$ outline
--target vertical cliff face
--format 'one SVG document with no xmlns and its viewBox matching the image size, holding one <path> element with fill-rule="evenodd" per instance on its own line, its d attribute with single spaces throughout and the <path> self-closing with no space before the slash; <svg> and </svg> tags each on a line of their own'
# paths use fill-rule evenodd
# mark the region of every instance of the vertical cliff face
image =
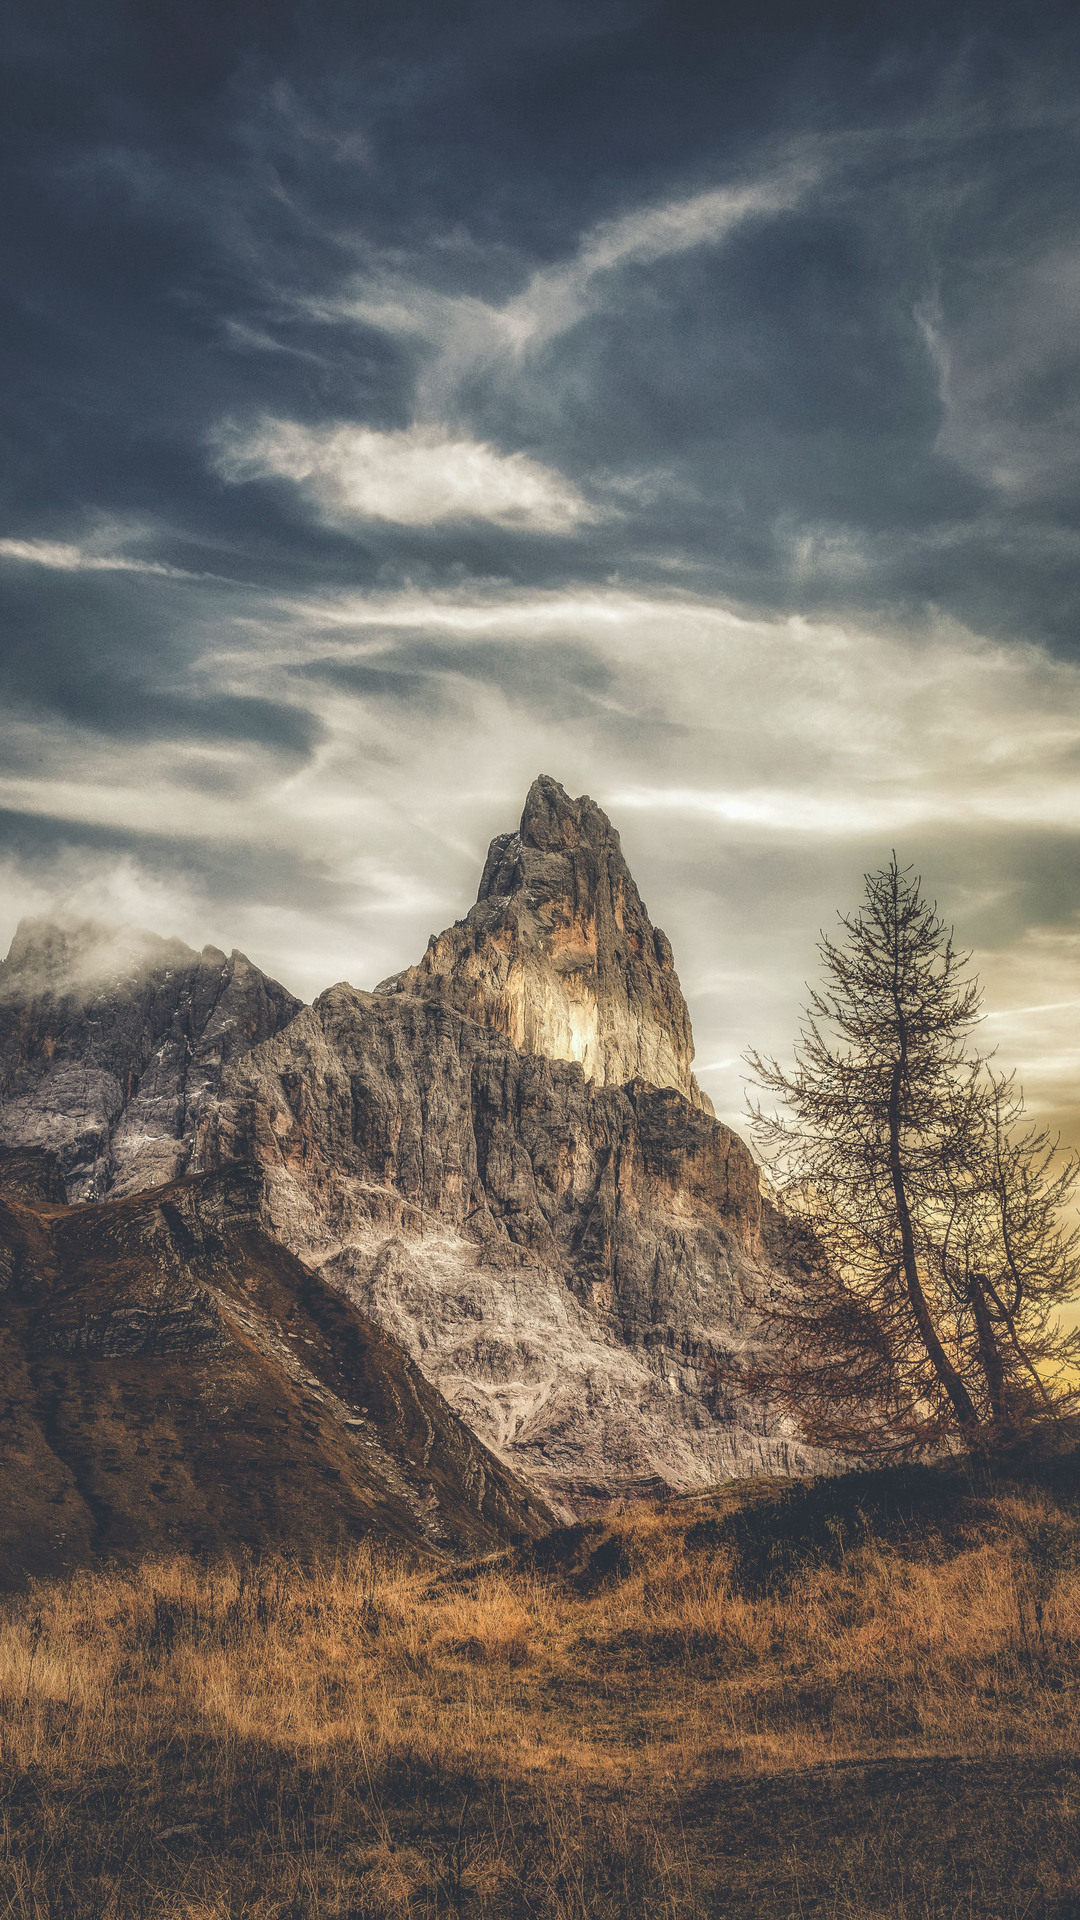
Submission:
<svg viewBox="0 0 1080 1920">
<path fill-rule="evenodd" d="M 206 1168 L 254 1160 L 267 1172 L 267 1220 L 275 1235 L 400 1343 L 468 1425 L 502 1460 L 566 1512 L 631 1491 L 692 1487 L 741 1473 L 812 1469 L 816 1461 L 759 1405 L 729 1399 L 723 1384 L 731 1364 L 760 1341 L 752 1302 L 778 1282 L 763 1253 L 761 1192 L 752 1156 L 734 1134 L 675 1092 L 636 1079 L 619 1088 L 587 1083 L 579 1065 L 523 1052 L 436 997 L 365 995 L 344 984 L 326 992 L 283 1033 L 237 1061 L 201 1124 L 200 1157 Z"/>
<path fill-rule="evenodd" d="M 465 919 L 432 940 L 421 962 L 380 984 L 379 993 L 439 995 L 477 1022 L 503 1032 L 519 1051 L 580 1063 L 587 1079 L 603 1086 L 621 1086 L 636 1078 L 677 1090 L 703 1111 L 713 1111 L 690 1070 L 694 1052 L 690 1021 L 666 936 L 652 924 L 621 852 L 618 832 L 587 795 L 573 801 L 555 780 L 541 775 L 530 788 L 518 831 L 497 836 L 489 850 L 476 902 Z"/>
<path fill-rule="evenodd" d="M 197 1120 L 226 1066 L 247 1049 L 279 1032 L 303 1004 L 236 951 L 229 956 L 209 945 L 198 953 L 178 940 L 86 920 L 40 918 L 21 921 L 7 959 L 0 966 L 0 1143 L 49 1149 L 57 1155 L 69 1201 L 84 1201 L 155 1185 L 184 1173 L 189 1164 Z"/>
<path fill-rule="evenodd" d="M 340 984 L 306 1009 L 242 957 L 88 923 L 25 922 L 0 973 L 0 1142 L 17 1149 L 10 1178 L 28 1179 L 35 1149 L 56 1153 L 68 1200 L 113 1199 L 122 1214 L 139 1189 L 257 1166 L 261 1227 L 394 1343 L 494 1455 L 567 1513 L 633 1491 L 694 1487 L 738 1473 L 813 1469 L 822 1464 L 766 1406 L 731 1397 L 726 1383 L 764 1339 L 754 1302 L 784 1284 L 771 1260 L 758 1172 L 745 1145 L 713 1116 L 694 1081 L 691 1026 L 666 937 L 651 924 L 609 821 L 595 804 L 542 777 L 531 787 L 518 831 L 492 842 L 474 907 L 413 966 L 370 995 Z"/>
</svg>

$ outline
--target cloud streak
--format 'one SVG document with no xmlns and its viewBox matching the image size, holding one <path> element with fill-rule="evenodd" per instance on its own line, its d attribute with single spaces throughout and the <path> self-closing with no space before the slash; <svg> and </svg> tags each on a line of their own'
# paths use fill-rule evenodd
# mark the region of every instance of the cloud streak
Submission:
<svg viewBox="0 0 1080 1920">
<path fill-rule="evenodd" d="M 201 577 L 164 562 L 89 551 L 74 543 L 35 539 L 0 538 L 0 559 L 66 573 L 91 572 L 144 574 L 179 580 L 190 580 Z"/>
<path fill-rule="evenodd" d="M 286 420 L 268 419 L 251 429 L 225 428 L 216 437 L 216 466 L 230 483 L 269 479 L 292 481 L 311 499 L 324 518 L 339 525 L 375 520 L 413 528 L 479 521 L 527 533 L 564 534 L 600 517 L 564 477 L 520 452 L 505 454 L 482 442 L 450 434 L 445 428 L 421 426 L 387 433 L 344 423 L 315 430 Z"/>
<path fill-rule="evenodd" d="M 534 273 L 525 290 L 492 313 L 497 331 L 518 354 L 564 333 L 590 311 L 611 298 L 604 279 L 633 266 L 649 266 L 696 249 L 720 247 L 747 222 L 767 219 L 794 209 L 821 180 L 822 163 L 801 157 L 790 159 L 757 178 L 635 208 L 614 219 L 602 222 L 585 234 L 569 262 Z"/>
<path fill-rule="evenodd" d="M 797 207 L 821 181 L 825 165 L 802 149 L 748 178 L 636 207 L 597 224 L 579 237 L 564 260 L 530 273 L 523 289 L 501 301 L 470 293 L 451 296 L 387 259 L 374 258 L 347 291 L 328 300 L 300 296 L 299 305 L 322 323 L 360 322 L 407 341 L 422 342 L 433 351 L 417 382 L 416 403 L 420 419 L 438 415 L 458 399 L 461 387 L 485 367 L 516 364 L 539 353 L 618 296 L 618 276 L 631 269 L 648 268 L 699 249 L 720 249 L 747 224 L 772 219 Z"/>
</svg>

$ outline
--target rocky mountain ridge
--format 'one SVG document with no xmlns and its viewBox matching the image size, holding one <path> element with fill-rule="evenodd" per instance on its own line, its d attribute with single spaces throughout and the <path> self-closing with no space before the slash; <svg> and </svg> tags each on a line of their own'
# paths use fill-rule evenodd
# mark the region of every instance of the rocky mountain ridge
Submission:
<svg viewBox="0 0 1080 1920">
<path fill-rule="evenodd" d="M 77 1265 L 93 1220 L 203 1181 L 247 1181 L 263 1269 L 275 1246 L 299 1287 L 317 1284 L 370 1327 L 508 1470 L 506 1501 L 544 1500 L 565 1515 L 636 1493 L 686 1489 L 740 1474 L 822 1466 L 759 1404 L 729 1397 L 730 1363 L 762 1348 L 754 1300 L 779 1284 L 780 1223 L 745 1145 L 713 1117 L 693 1078 L 691 1025 L 666 938 L 650 922 L 606 815 L 543 775 L 530 787 L 518 832 L 492 842 L 473 909 L 431 944 L 423 960 L 367 994 L 342 982 L 306 1008 L 241 956 L 84 922 L 24 922 L 0 974 L 0 1131 L 10 1185 L 26 1155 L 51 1157 L 59 1200 L 98 1203 L 53 1237 Z M 217 1339 L 215 1315 L 184 1305 L 177 1321 L 128 1301 L 129 1337 L 180 1340 L 187 1366 Z M 83 1332 L 67 1331 L 67 1359 L 90 1367 L 118 1359 L 121 1321 L 85 1310 Z M 62 1286 L 42 1311 L 58 1313 Z"/>
<path fill-rule="evenodd" d="M 637 1080 L 620 1089 L 587 1083 L 581 1065 L 518 1052 L 500 1032 L 469 1020 L 441 997 L 365 994 L 342 983 L 317 999 L 284 1033 L 248 1053 L 229 1070 L 200 1130 L 199 1155 L 207 1167 L 254 1161 L 267 1171 L 268 1220 L 274 1234 L 402 1342 L 449 1402 L 500 1458 L 566 1512 L 619 1493 L 688 1487 L 753 1471 L 787 1471 L 813 1463 L 788 1433 L 773 1430 L 762 1407 L 728 1400 L 722 1384 L 726 1364 L 757 1341 L 750 1299 L 770 1279 L 763 1203 L 754 1160 L 735 1135 L 675 1092 Z"/>
<path fill-rule="evenodd" d="M 218 1087 L 223 1069 L 244 1050 L 279 1032 L 304 1005 L 242 955 L 207 946 L 199 954 L 182 942 L 130 927 L 115 928 L 91 919 L 43 918 L 22 920 L 7 957 L 0 965 L 0 1144 L 41 1147 L 55 1154 L 70 1203 L 137 1191 L 177 1177 L 189 1168 L 199 1115 Z"/>
</svg>

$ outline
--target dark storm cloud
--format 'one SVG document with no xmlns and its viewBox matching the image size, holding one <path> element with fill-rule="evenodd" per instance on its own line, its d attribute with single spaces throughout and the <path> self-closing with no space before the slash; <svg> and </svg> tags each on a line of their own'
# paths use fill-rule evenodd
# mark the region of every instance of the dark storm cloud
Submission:
<svg viewBox="0 0 1080 1920">
<path fill-rule="evenodd" d="M 0 576 L 0 622 L 8 642 L 0 659 L 0 692 L 10 714 L 21 709 L 60 716 L 77 725 L 118 738 L 246 741 L 290 755 L 308 756 L 320 735 L 318 723 L 304 710 L 250 694 L 197 691 L 184 683 L 198 641 L 205 643 L 205 616 L 199 620 L 188 595 L 177 604 L 173 583 L 132 574 L 117 584 L 108 573 L 86 578 L 77 572 L 49 582 L 43 593 L 40 568 L 16 565 Z"/>
<path fill-rule="evenodd" d="M 460 569 L 541 584 L 685 566 L 748 605 L 849 611 L 941 605 L 979 629 L 1067 641 L 1077 595 L 1067 513 L 1076 474 L 1062 454 L 1075 389 L 1070 192 L 1079 120 L 1068 99 L 1078 40 L 1065 9 L 766 8 L 750 22 L 708 9 L 635 5 L 413 6 L 397 7 L 226 8 L 152 20 L 118 8 L 31 17 L 9 47 L 17 191 L 9 196 L 7 346 L 12 379 L 6 509 L 11 533 L 69 533 L 87 515 L 153 517 L 186 563 L 289 581 Z M 382 435 L 405 431 L 427 406 L 463 437 L 539 463 L 591 506 L 572 541 L 481 515 L 455 527 L 356 516 L 345 551 L 287 473 L 223 484 L 206 444 L 229 421 L 241 436 L 268 418 L 310 428 L 351 421 Z M 630 235 L 588 265 L 589 233 L 787 165 L 805 182 L 718 237 L 650 246 Z M 532 298 L 536 313 L 515 346 L 474 336 Z M 583 283 L 545 321 L 543 276 L 571 275 L 584 250 Z M 1038 339 L 1031 340 L 1025 287 L 1042 277 Z M 1021 443 L 1023 474 L 1003 479 L 1001 454 Z"/>
</svg>

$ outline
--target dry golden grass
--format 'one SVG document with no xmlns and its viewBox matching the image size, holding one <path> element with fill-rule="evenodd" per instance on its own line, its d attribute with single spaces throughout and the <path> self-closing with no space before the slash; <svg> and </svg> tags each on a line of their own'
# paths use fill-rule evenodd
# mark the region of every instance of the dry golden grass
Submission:
<svg viewBox="0 0 1080 1920">
<path fill-rule="evenodd" d="M 1080 1525 L 1071 1496 L 1029 1484 L 974 1488 L 949 1481 L 944 1504 L 881 1502 L 869 1475 L 855 1491 L 736 1489 L 556 1535 L 535 1551 L 437 1577 L 364 1548 L 328 1566 L 199 1567 L 176 1560 L 35 1589 L 0 1623 L 0 1920 L 105 1920 L 112 1915 L 347 1917 L 467 1913 L 484 1916 L 894 1915 L 1072 1916 L 1080 1913 Z"/>
</svg>

